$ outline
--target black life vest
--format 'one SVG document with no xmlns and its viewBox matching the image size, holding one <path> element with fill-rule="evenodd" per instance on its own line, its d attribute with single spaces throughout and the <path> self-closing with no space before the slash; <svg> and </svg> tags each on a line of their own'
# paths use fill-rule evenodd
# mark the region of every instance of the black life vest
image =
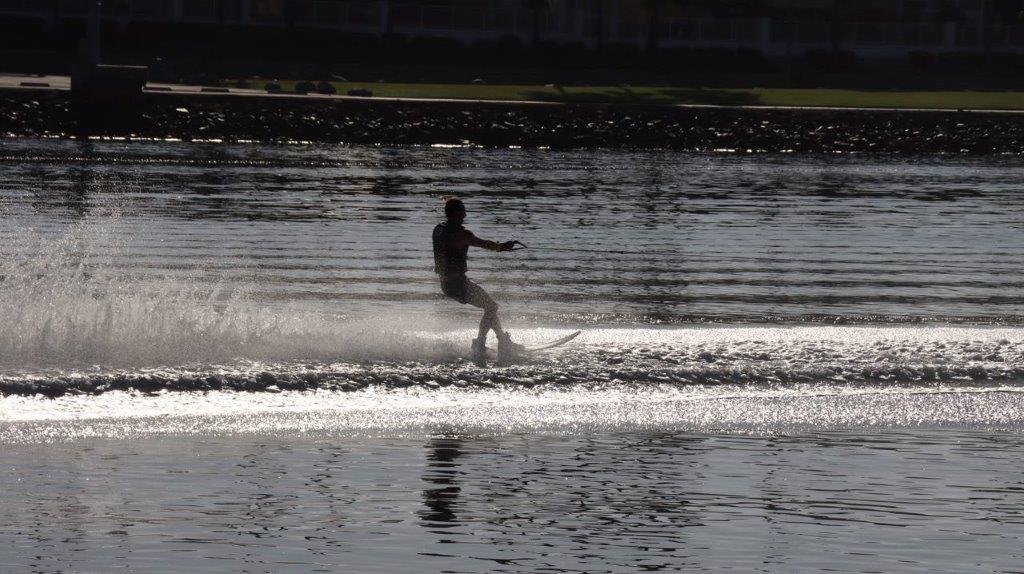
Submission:
<svg viewBox="0 0 1024 574">
<path fill-rule="evenodd" d="M 456 233 L 464 229 L 461 224 L 446 221 L 436 226 L 433 232 L 434 270 L 439 276 L 446 277 L 466 273 L 467 265 L 468 244 L 457 247 L 452 245 L 452 241 Z"/>
</svg>

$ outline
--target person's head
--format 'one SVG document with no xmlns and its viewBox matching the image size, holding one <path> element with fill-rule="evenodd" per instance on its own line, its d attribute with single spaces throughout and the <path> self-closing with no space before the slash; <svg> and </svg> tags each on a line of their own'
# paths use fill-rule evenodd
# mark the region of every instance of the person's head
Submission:
<svg viewBox="0 0 1024 574">
<path fill-rule="evenodd" d="M 460 223 L 465 219 L 466 213 L 465 207 L 462 201 L 456 198 L 450 198 L 446 200 L 445 207 L 445 214 L 448 220 L 453 222 Z"/>
</svg>

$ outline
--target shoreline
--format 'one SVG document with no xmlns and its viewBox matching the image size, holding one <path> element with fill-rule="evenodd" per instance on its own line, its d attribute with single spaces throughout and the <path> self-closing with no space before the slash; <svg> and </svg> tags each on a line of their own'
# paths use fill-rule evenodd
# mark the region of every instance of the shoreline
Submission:
<svg viewBox="0 0 1024 574">
<path fill-rule="evenodd" d="M 374 145 L 466 145 L 492 148 L 513 147 L 567 149 L 665 149 L 683 151 L 730 151 L 748 153 L 823 153 L 864 152 L 898 154 L 1024 154 L 1024 115 L 1013 111 L 817 108 L 738 106 L 576 103 L 301 96 L 289 94 L 261 94 L 248 97 L 220 92 L 145 91 L 137 101 L 78 110 L 69 92 L 58 89 L 13 88 L 0 91 L 0 136 L 23 137 L 167 139 L 275 143 L 311 142 Z"/>
</svg>

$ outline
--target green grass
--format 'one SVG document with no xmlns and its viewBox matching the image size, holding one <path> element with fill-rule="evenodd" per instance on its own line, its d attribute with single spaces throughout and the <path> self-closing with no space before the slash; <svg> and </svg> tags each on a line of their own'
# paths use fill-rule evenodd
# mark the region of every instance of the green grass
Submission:
<svg viewBox="0 0 1024 574">
<path fill-rule="evenodd" d="M 529 85 L 427 84 L 333 82 L 339 94 L 346 94 L 350 89 L 363 88 L 371 90 L 376 97 L 464 99 L 509 101 L 513 100 L 641 104 L 751 105 L 817 107 L 960 109 L 993 109 L 1024 110 L 1024 92 L 975 92 L 969 91 L 947 92 L 864 91 L 820 89 L 731 89 L 615 86 L 593 87 L 572 87 Z M 295 81 L 280 81 L 283 92 L 294 92 Z M 261 89 L 266 81 L 252 82 L 252 87 Z M 225 85 L 235 85 L 230 80 Z"/>
</svg>

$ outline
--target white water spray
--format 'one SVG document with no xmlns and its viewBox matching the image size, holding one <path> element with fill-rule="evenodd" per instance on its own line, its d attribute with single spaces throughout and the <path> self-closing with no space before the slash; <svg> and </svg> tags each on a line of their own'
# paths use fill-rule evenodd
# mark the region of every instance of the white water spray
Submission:
<svg viewBox="0 0 1024 574">
<path fill-rule="evenodd" d="M 6 370 L 97 365 L 126 368 L 204 364 L 240 361 L 411 360 L 436 360 L 452 356 L 455 348 L 443 339 L 414 336 L 409 322 L 400 317 L 379 316 L 373 320 L 347 320 L 339 316 L 302 309 L 298 304 L 270 307 L 261 304 L 248 295 L 254 286 L 227 282 L 212 285 L 189 275 L 140 280 L 118 273 L 110 262 L 128 240 L 117 235 L 117 217 L 107 217 L 75 225 L 58 237 L 23 229 L 22 239 L 37 246 L 33 251 L 4 249 L 0 254 L 0 325 L 0 365 Z"/>
</svg>

